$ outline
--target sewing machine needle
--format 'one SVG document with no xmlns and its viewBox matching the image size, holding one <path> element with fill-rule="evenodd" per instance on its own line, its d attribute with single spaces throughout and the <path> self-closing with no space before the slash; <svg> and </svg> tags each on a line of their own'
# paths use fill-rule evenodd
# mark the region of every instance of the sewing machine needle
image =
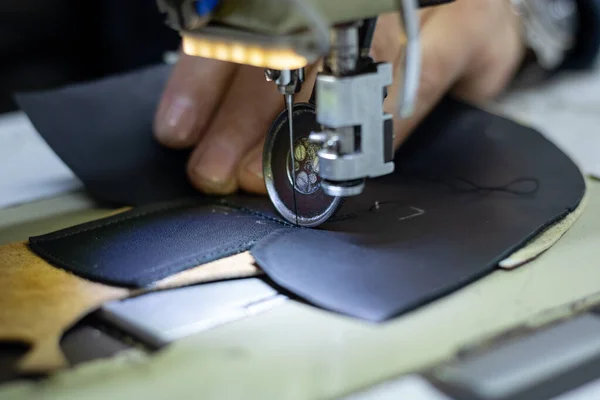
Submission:
<svg viewBox="0 0 600 400">
<path fill-rule="evenodd" d="M 289 128 L 290 155 L 290 172 L 292 179 L 292 188 L 294 208 L 294 213 L 296 221 L 296 225 L 298 225 L 298 214 L 296 198 L 296 190 L 295 167 L 294 138 L 293 123 L 293 95 L 284 95 L 285 99 L 288 116 Z"/>
</svg>

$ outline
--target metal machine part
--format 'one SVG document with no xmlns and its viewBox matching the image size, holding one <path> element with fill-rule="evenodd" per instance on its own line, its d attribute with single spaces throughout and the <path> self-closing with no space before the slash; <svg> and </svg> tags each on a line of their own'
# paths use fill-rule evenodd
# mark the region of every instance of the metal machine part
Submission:
<svg viewBox="0 0 600 400">
<path fill-rule="evenodd" d="M 220 7 L 208 8 L 204 15 L 199 15 L 198 4 L 208 0 L 157 0 L 160 10 L 168 15 L 168 24 L 182 33 L 184 50 L 187 54 L 267 68 L 284 69 L 299 69 L 317 60 L 328 51 L 328 21 L 306 0 L 285 0 L 286 4 L 281 8 L 288 8 L 302 16 L 307 28 L 295 33 L 286 35 L 273 35 L 263 34 L 255 30 L 242 30 L 223 24 L 211 24 L 212 11 L 230 8 L 244 8 L 231 2 L 221 1 Z"/>
<path fill-rule="evenodd" d="M 365 38 L 359 38 L 359 24 L 349 24 L 333 29 L 331 35 L 331 51 L 325 59 L 323 71 L 317 78 L 316 87 L 317 111 L 317 121 L 322 125 L 323 129 L 311 135 L 311 140 L 323 146 L 319 152 L 320 174 L 324 181 L 322 186 L 326 193 L 333 196 L 354 196 L 363 192 L 366 178 L 389 174 L 394 171 L 393 159 L 389 150 L 393 148 L 393 115 L 384 113 L 383 106 L 387 86 L 392 85 L 393 75 L 393 66 L 388 63 L 375 63 L 368 58 L 360 56 Z"/>
<path fill-rule="evenodd" d="M 288 7 L 289 3 L 285 3 L 280 0 L 218 0 L 218 5 L 211 10 L 211 24 L 226 26 L 238 31 L 253 32 L 271 36 L 285 36 L 307 29 L 306 17 L 298 12 L 296 8 Z M 326 0 L 302 0 L 310 7 L 316 10 L 326 22 L 329 27 L 350 21 L 356 21 L 373 17 L 398 10 L 398 0 Z M 419 7 L 438 6 L 454 0 L 419 0 Z M 183 0 L 160 0 L 171 7 L 177 7 Z M 210 3 L 215 0 L 200 0 L 199 3 Z"/>
<path fill-rule="evenodd" d="M 98 317 L 103 321 L 115 326 L 138 339 L 148 346 L 159 348 L 172 342 L 194 334 L 268 310 L 282 304 L 288 299 L 259 279 L 250 278 L 239 280 L 219 282 L 151 293 L 141 296 L 119 301 L 114 301 L 104 304 L 98 313 Z"/>
<path fill-rule="evenodd" d="M 497 337 L 461 351 L 455 359 L 435 367 L 426 374 L 428 380 L 438 388 L 456 398 L 492 400 L 571 398 L 569 394 L 582 386 L 597 381 L 600 377 L 600 318 L 590 313 L 586 313 L 537 328 L 534 322 L 504 333 Z M 573 396 L 573 398 L 599 398 Z"/>
<path fill-rule="evenodd" d="M 295 142 L 294 135 L 293 112 L 293 94 L 286 94 L 285 99 L 288 122 L 289 132 L 289 149 L 290 159 L 288 163 L 290 174 L 292 178 L 293 197 L 295 224 L 297 225 L 299 224 L 298 215 L 298 211 L 296 195 L 296 182 L 295 167 L 296 163 L 295 156 Z"/>
<path fill-rule="evenodd" d="M 188 54 L 274 69 L 287 70 L 299 69 L 328 55 L 330 48 L 330 27 L 339 26 L 341 22 L 375 17 L 379 14 L 398 10 L 406 38 L 403 83 L 400 87 L 399 115 L 404 118 L 412 113 L 418 86 L 420 69 L 419 22 L 418 9 L 420 5 L 427 6 L 447 3 L 453 0 L 374 0 L 370 2 L 359 0 L 329 0 L 325 4 L 319 0 L 286 0 L 286 6 L 279 7 L 281 0 L 247 0 L 240 5 L 234 0 L 157 0 L 159 8 L 168 15 L 168 24 L 182 34 L 184 51 Z"/>
<path fill-rule="evenodd" d="M 280 70 L 267 69 L 265 72 L 266 80 L 275 82 L 278 88 L 279 92 L 283 94 L 286 106 L 289 130 L 289 151 L 290 157 L 289 164 L 289 168 L 293 171 L 295 163 L 294 140 L 293 107 L 294 100 L 294 95 L 300 91 L 305 78 L 305 74 L 304 69 L 278 71 Z M 293 191 L 293 197 L 294 213 L 295 217 L 293 222 L 297 225 L 299 224 L 296 198 L 295 191 Z M 296 188 L 295 174 L 291 173 L 292 187 Z"/>
<path fill-rule="evenodd" d="M 305 72 L 303 68 L 296 70 L 283 70 L 265 69 L 265 76 L 267 81 L 271 81 L 276 84 L 279 92 L 284 95 L 293 95 L 297 93 L 301 90 L 301 86 L 305 79 Z"/>
<path fill-rule="evenodd" d="M 280 166 L 284 175 L 287 168 L 294 170 L 300 163 L 294 156 L 297 138 L 293 95 L 298 92 L 304 79 L 304 66 L 323 58 L 323 70 L 319 73 L 315 86 L 317 123 L 311 134 L 303 129 L 299 135 L 308 133 L 311 141 L 317 146 L 319 194 L 332 197 L 308 208 L 304 203 L 307 193 L 297 193 L 297 178 L 301 184 L 310 183 L 311 176 L 291 174 L 291 205 L 281 200 L 285 195 L 276 191 L 282 188 L 272 182 L 274 170 L 265 175 L 268 191 L 274 205 L 288 221 L 304 226 L 315 226 L 327 220 L 333 213 L 329 206 L 323 208 L 324 203 L 330 205 L 337 202 L 339 197 L 354 196 L 363 192 L 366 179 L 393 173 L 393 115 L 384 112 L 383 105 L 388 86 L 393 83 L 393 66 L 389 63 L 375 63 L 368 56 L 378 13 L 397 9 L 406 38 L 403 74 L 398 95 L 398 116 L 405 117 L 411 115 L 416 98 L 420 71 L 420 61 L 418 0 L 376 0 L 372 7 L 353 1 L 353 6 L 362 17 L 332 23 L 330 16 L 333 3 L 327 6 L 321 2 L 310 0 L 286 0 L 288 8 L 277 8 L 281 14 L 295 13 L 304 20 L 304 25 L 281 35 L 260 33 L 269 29 L 242 30 L 223 23 L 213 23 L 211 17 L 243 8 L 234 2 L 210 0 L 158 0 L 159 4 L 169 15 L 171 25 L 182 32 L 184 51 L 190 54 L 267 68 L 265 74 L 267 79 L 275 82 L 279 90 L 285 97 L 289 138 L 285 150 L 278 144 L 282 139 L 274 136 L 282 130 L 271 130 L 269 138 L 278 146 L 265 146 L 265 160 L 276 158 L 266 156 L 267 150 L 276 148 L 291 156 L 282 164 L 271 162 L 267 167 Z M 244 3 L 248 13 L 255 2 Z M 381 9 L 374 14 L 375 4 Z M 343 3 L 336 3 L 338 8 L 343 8 Z"/>
<path fill-rule="evenodd" d="M 322 147 L 318 154 L 320 166 L 321 187 L 329 196 L 342 197 L 359 195 L 364 191 L 366 179 L 393 173 L 393 116 L 383 111 L 383 102 L 387 93 L 387 87 L 393 83 L 393 66 L 389 63 L 374 63 L 368 55 L 377 19 L 367 19 L 363 21 L 334 26 L 330 31 L 329 53 L 325 55 L 323 69 L 317 78 L 315 86 L 317 109 L 317 120 L 322 128 L 310 135 L 310 140 Z M 401 21 L 406 31 L 407 41 L 403 81 L 400 87 L 398 116 L 409 117 L 414 109 L 420 70 L 418 19 L 418 3 L 414 0 L 398 0 Z M 290 134 L 294 135 L 291 108 L 292 99 L 290 94 L 286 99 L 290 122 Z M 290 138 L 290 147 L 294 146 Z"/>
<path fill-rule="evenodd" d="M 307 103 L 299 103 L 292 106 L 293 121 L 290 119 L 287 111 L 282 112 L 275 121 L 268 132 L 263 153 L 263 172 L 268 193 L 275 207 L 282 217 L 288 221 L 304 227 L 315 227 L 326 221 L 335 214 L 342 202 L 342 197 L 333 197 L 326 194 L 322 185 L 323 181 L 319 174 L 320 170 L 318 153 L 320 149 L 319 145 L 308 140 L 310 133 L 318 128 L 314 105 Z M 290 150 L 290 124 L 291 120 L 293 124 L 292 141 L 293 145 Z"/>
</svg>

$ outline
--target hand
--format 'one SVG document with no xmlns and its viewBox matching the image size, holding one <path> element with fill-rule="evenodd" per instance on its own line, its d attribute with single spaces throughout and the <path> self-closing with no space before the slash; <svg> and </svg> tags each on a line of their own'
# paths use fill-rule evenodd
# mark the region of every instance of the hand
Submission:
<svg viewBox="0 0 600 400">
<path fill-rule="evenodd" d="M 266 133 L 277 114 L 284 109 L 283 96 L 277 92 L 274 84 L 264 80 L 263 69 L 182 55 L 173 72 L 162 99 L 155 121 L 155 133 L 160 143 L 173 148 L 194 148 L 188 164 L 189 180 L 201 191 L 213 194 L 228 194 L 239 189 L 256 193 L 266 193 L 262 175 L 262 149 Z M 510 81 L 524 54 L 518 17 L 511 9 L 510 0 L 458 0 L 457 3 L 421 10 L 422 46 L 423 58 L 420 89 L 415 114 L 411 119 L 395 122 L 395 147 L 399 146 L 414 128 L 447 92 L 471 102 L 481 102 L 496 96 Z M 397 14 L 380 16 L 373 42 L 372 55 L 376 61 L 394 62 L 397 77 L 384 106 L 388 112 L 395 113 L 402 54 L 401 32 Z M 299 102 L 308 102 L 318 70 L 313 66 L 308 69 L 305 84 L 295 100 Z"/>
</svg>

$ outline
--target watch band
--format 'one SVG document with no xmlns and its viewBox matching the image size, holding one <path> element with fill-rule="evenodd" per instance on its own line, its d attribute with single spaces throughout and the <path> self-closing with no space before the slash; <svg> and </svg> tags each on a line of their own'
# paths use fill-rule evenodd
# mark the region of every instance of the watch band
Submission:
<svg viewBox="0 0 600 400">
<path fill-rule="evenodd" d="M 522 67 L 515 80 L 515 84 L 520 86 L 535 84 L 547 79 L 562 65 L 567 55 L 574 45 L 578 26 L 578 10 L 576 0 L 511 0 L 512 5 L 522 21 L 523 33 L 523 38 L 528 50 L 524 59 Z"/>
</svg>

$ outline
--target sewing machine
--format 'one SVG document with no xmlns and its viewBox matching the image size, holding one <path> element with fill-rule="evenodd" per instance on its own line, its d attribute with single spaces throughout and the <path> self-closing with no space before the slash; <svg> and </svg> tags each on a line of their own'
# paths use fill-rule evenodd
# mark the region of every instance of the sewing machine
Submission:
<svg viewBox="0 0 600 400">
<path fill-rule="evenodd" d="M 592 202 L 582 221 L 553 249 L 526 267 L 512 272 L 499 271 L 451 296 L 378 328 L 291 301 L 282 301 L 270 287 L 254 279 L 221 282 L 110 303 L 64 336 L 60 344 L 71 363 L 97 361 L 66 372 L 48 381 L 30 381 L 0 388 L 0 398 L 36 398 L 83 396 L 167 398 L 174 397 L 274 398 L 297 397 L 337 398 L 401 374 L 418 371 L 447 359 L 458 351 L 463 358 L 435 368 L 427 378 L 452 392 L 466 389 L 472 397 L 483 392 L 496 399 L 522 392 L 524 383 L 534 382 L 537 389 L 561 390 L 580 385 L 582 379 L 597 379 L 598 319 L 590 313 L 540 331 L 525 332 L 533 336 L 502 336 L 509 342 L 478 352 L 472 346 L 484 336 L 499 334 L 509 327 L 534 327 L 598 303 L 599 284 L 595 258 L 600 221 L 599 184 L 589 180 Z M 108 212 L 89 202 L 80 192 L 53 199 L 0 211 L 0 238 L 9 243 L 103 216 Z M 555 101 L 548 102 L 548 92 L 537 93 L 538 107 L 531 111 L 530 101 L 513 102 L 513 115 L 544 122 L 562 143 L 576 140 L 582 148 L 593 150 L 584 136 L 595 130 L 593 110 L 581 110 L 582 115 L 563 105 L 567 93 L 581 95 L 590 85 L 589 79 L 563 84 L 563 92 L 553 92 Z M 414 398 L 448 398 L 417 374 L 386 383 L 354 398 L 383 398 L 381 391 L 394 392 L 393 398 Z M 304 123 L 320 109 L 308 104 L 295 106 L 294 124 L 294 133 L 308 139 L 310 132 Z M 31 146 L 5 147 L 17 155 L 29 153 L 29 157 L 15 157 L 27 164 L 6 164 L 10 170 L 23 171 L 30 160 Z M 285 26 L 298 29 L 292 18 L 278 26 L 280 19 L 273 17 L 270 34 Z M 159 354 L 150 356 L 140 342 L 151 348 L 172 343 Z M 286 145 L 285 130 L 270 129 Z M 561 115 L 572 130 L 561 129 Z M 288 121 L 286 112 L 274 123 Z M 305 155 L 293 151 L 294 162 Z M 267 309 L 271 311 L 255 316 L 255 311 Z M 20 179 L 18 188 L 28 186 Z M 277 79 L 270 71 L 267 77 Z M 139 340 L 127 338 L 136 334 Z M 285 146 L 280 152 L 289 154 Z"/>
<path fill-rule="evenodd" d="M 397 11 L 404 31 L 405 53 L 398 104 L 397 116 L 404 119 L 412 114 L 418 89 L 420 62 L 418 7 L 449 2 L 448 1 L 384 0 L 366 2 L 358 0 L 340 0 L 323 2 L 316 0 L 287 0 L 283 7 L 280 0 L 250 0 L 241 2 L 233 0 L 158 0 L 159 7 L 168 15 L 169 25 L 181 32 L 184 52 L 191 55 L 250 65 L 265 68 L 266 79 L 275 83 L 279 91 L 285 98 L 286 110 L 275 122 L 267 135 L 263 160 L 266 187 L 273 204 L 286 220 L 297 225 L 312 227 L 327 221 L 336 212 L 344 197 L 359 195 L 364 191 L 366 179 L 386 175 L 394 171 L 393 115 L 383 111 L 383 103 L 393 79 L 393 66 L 389 63 L 378 63 L 368 56 L 378 14 Z M 299 92 L 305 76 L 304 68 L 308 65 L 323 59 L 316 83 L 311 104 L 294 104 L 294 95 Z"/>
</svg>

